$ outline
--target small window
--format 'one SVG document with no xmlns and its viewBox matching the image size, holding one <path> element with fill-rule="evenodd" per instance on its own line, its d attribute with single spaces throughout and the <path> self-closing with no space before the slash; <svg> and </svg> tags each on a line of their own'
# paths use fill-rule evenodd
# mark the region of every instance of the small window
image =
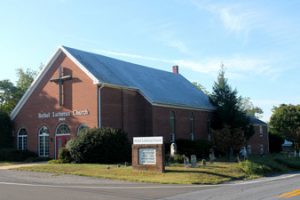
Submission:
<svg viewBox="0 0 300 200">
<path fill-rule="evenodd" d="M 194 139 L 195 141 L 195 118 L 193 113 L 191 113 L 190 118 L 190 134 L 192 142 Z"/>
<path fill-rule="evenodd" d="M 77 136 L 78 136 L 83 133 L 87 132 L 88 128 L 88 126 L 84 124 L 83 124 L 79 126 L 77 130 Z"/>
<path fill-rule="evenodd" d="M 27 150 L 27 136 L 28 136 L 27 132 L 25 128 L 21 128 L 18 133 L 17 140 L 17 149 L 19 150 L 23 150 L 21 151 Z"/>
<path fill-rule="evenodd" d="M 175 122 L 176 122 L 175 116 L 175 112 L 173 111 L 171 111 L 170 114 L 170 138 L 171 136 L 170 140 L 171 142 L 175 142 L 176 138 L 176 131 L 175 126 L 176 126 Z"/>
</svg>

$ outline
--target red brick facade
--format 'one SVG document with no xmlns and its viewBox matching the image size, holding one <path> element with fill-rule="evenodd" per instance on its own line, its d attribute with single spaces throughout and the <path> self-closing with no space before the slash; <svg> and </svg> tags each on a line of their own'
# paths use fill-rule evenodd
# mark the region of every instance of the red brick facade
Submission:
<svg viewBox="0 0 300 200">
<path fill-rule="evenodd" d="M 247 143 L 247 149 L 250 154 L 260 154 L 260 155 L 269 153 L 269 142 L 268 133 L 268 129 L 267 125 L 260 124 L 262 125 L 255 124 L 254 127 L 254 134 L 249 140 Z"/>
<path fill-rule="evenodd" d="M 79 126 L 84 125 L 91 127 L 105 126 L 109 127 L 120 128 L 127 132 L 130 139 L 135 136 L 163 136 L 166 143 L 170 141 L 170 114 L 172 110 L 175 114 L 175 126 L 176 138 L 191 139 L 191 116 L 193 113 L 194 125 L 194 139 L 208 139 L 209 123 L 211 115 L 209 112 L 179 108 L 165 107 L 151 105 L 138 91 L 130 89 L 120 88 L 116 88 L 94 84 L 90 77 L 75 63 L 64 54 L 60 54 L 44 76 L 14 119 L 14 135 L 16 143 L 18 132 L 21 128 L 25 128 L 27 132 L 27 149 L 37 153 L 39 152 L 39 130 L 45 125 L 49 130 L 49 157 L 55 157 L 56 148 L 57 142 L 56 137 L 57 127 L 61 124 L 66 124 L 70 129 L 70 134 L 67 139 L 71 138 L 76 136 Z M 64 99 L 63 106 L 59 106 L 59 95 L 58 84 L 54 82 L 50 82 L 50 79 L 58 77 L 58 67 L 62 65 L 64 75 L 72 75 L 72 80 L 65 81 L 63 85 L 63 95 Z M 72 113 L 76 111 L 88 110 L 88 114 L 80 116 Z M 53 115 L 60 112 L 70 115 L 62 117 L 54 117 Z M 50 115 L 46 117 L 39 117 L 39 114 Z"/>
</svg>

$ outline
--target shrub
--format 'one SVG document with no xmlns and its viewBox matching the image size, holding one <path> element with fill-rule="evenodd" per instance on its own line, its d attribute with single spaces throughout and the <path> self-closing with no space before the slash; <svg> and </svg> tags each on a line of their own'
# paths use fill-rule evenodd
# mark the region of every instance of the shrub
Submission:
<svg viewBox="0 0 300 200">
<path fill-rule="evenodd" d="M 183 155 L 177 154 L 176 154 L 171 158 L 173 162 L 178 163 L 183 163 L 184 161 Z"/>
<path fill-rule="evenodd" d="M 0 149 L 3 148 L 11 148 L 13 146 L 12 129 L 12 124 L 9 115 L 7 113 L 0 111 Z"/>
<path fill-rule="evenodd" d="M 292 169 L 296 169 L 299 170 L 300 168 L 300 159 L 298 158 L 282 158 L 278 157 L 274 159 L 275 161 L 284 165 Z"/>
<path fill-rule="evenodd" d="M 65 148 L 62 148 L 59 150 L 58 159 L 59 160 L 63 163 L 69 163 L 73 161 L 70 153 L 68 149 L 64 147 Z"/>
<path fill-rule="evenodd" d="M 8 148 L 4 149 L 1 149 L 0 152 L 0 160 L 3 161 L 31 161 L 38 157 L 37 156 L 36 154 L 30 151 L 22 151 L 14 149 Z"/>
<path fill-rule="evenodd" d="M 83 133 L 76 138 L 71 140 L 67 143 L 66 147 L 69 151 L 71 158 L 76 162 L 81 163 L 85 162 L 86 163 L 115 163 L 119 162 L 130 161 L 131 147 L 126 134 L 122 131 L 118 129 L 108 128 L 104 128 L 96 129 L 98 128 L 89 129 L 87 132 Z"/>
<path fill-rule="evenodd" d="M 256 163 L 252 161 L 248 160 L 247 160 L 239 163 L 240 168 L 249 176 L 254 175 L 262 175 L 267 173 L 272 172 L 272 169 L 269 167 L 263 164 Z"/>
<path fill-rule="evenodd" d="M 204 158 L 208 157 L 209 153 L 209 150 L 212 146 L 209 141 L 205 140 L 198 140 L 194 141 L 183 139 L 178 139 L 177 141 L 176 139 L 177 149 L 177 150 L 179 154 L 183 154 L 190 157 L 190 155 L 194 154 L 198 157 L 196 158 Z"/>
</svg>

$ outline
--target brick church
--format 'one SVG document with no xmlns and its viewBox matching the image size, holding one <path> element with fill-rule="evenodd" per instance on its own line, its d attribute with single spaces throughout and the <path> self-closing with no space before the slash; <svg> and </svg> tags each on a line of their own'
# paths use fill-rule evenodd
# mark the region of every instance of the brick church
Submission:
<svg viewBox="0 0 300 200">
<path fill-rule="evenodd" d="M 178 66 L 173 66 L 172 73 L 139 65 L 63 46 L 58 49 L 30 87 L 12 112 L 11 117 L 14 123 L 14 130 L 13 134 L 16 139 L 16 145 L 18 149 L 23 150 L 27 149 L 37 153 L 42 157 L 56 158 L 59 149 L 64 146 L 69 139 L 76 136 L 83 129 L 87 127 L 111 127 L 123 129 L 128 135 L 130 139 L 135 136 L 163 136 L 165 142 L 171 142 L 178 138 L 182 138 L 194 140 L 199 139 L 209 139 L 209 125 L 214 108 L 210 103 L 207 95 L 196 88 L 186 79 L 178 73 Z"/>
</svg>

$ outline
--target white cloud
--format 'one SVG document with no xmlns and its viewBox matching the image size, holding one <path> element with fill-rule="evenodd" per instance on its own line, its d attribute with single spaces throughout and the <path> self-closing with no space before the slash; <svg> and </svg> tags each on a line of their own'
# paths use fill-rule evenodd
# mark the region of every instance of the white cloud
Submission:
<svg viewBox="0 0 300 200">
<path fill-rule="evenodd" d="M 94 52 L 98 52 L 106 55 L 120 57 L 124 58 L 137 59 L 157 62 L 166 63 L 170 65 L 178 65 L 182 68 L 185 68 L 193 71 L 207 74 L 213 76 L 217 74 L 220 68 L 221 63 L 224 63 L 225 68 L 227 72 L 229 78 L 237 79 L 241 79 L 246 77 L 250 75 L 257 75 L 267 77 L 272 80 L 276 79 L 280 74 L 283 69 L 272 67 L 274 59 L 271 59 L 241 56 L 221 57 L 211 58 L 199 61 L 200 60 L 182 59 L 170 59 L 160 58 L 142 55 L 122 52 L 106 50 L 97 50 Z"/>
<path fill-rule="evenodd" d="M 222 24 L 225 29 L 230 32 L 239 35 L 243 36 L 246 40 L 250 32 L 255 29 L 264 27 L 262 23 L 264 17 L 264 13 L 259 11 L 258 7 L 252 6 L 244 2 L 242 3 L 235 2 L 233 5 L 227 2 L 221 3 L 218 1 L 199 1 L 196 0 L 192 1 L 195 6 L 201 10 L 207 11 L 216 17 Z"/>
</svg>

